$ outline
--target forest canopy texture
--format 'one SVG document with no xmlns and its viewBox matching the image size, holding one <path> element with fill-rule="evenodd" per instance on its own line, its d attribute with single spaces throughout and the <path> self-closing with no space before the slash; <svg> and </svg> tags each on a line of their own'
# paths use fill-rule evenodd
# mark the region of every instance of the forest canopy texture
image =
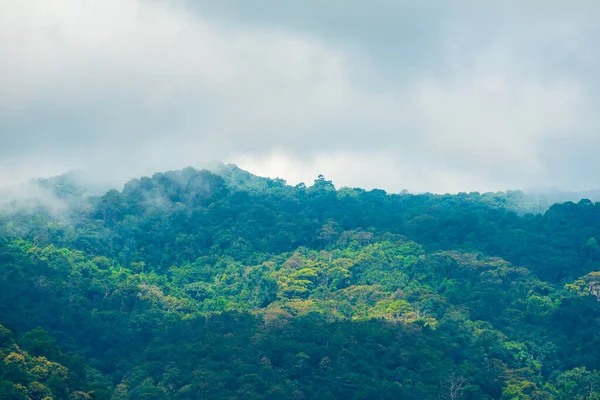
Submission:
<svg viewBox="0 0 600 400">
<path fill-rule="evenodd" d="M 95 399 L 99 400 L 212 399 L 600 399 L 600 204 L 586 200 L 549 205 L 521 192 L 444 195 L 389 194 L 381 190 L 338 188 L 321 175 L 310 185 L 288 186 L 284 180 L 257 177 L 232 165 L 222 165 L 212 171 L 189 168 L 129 181 L 123 188 L 92 196 L 84 184 L 67 175 L 32 182 L 44 195 L 26 200 L 8 200 L 0 207 L 0 399 Z"/>
</svg>

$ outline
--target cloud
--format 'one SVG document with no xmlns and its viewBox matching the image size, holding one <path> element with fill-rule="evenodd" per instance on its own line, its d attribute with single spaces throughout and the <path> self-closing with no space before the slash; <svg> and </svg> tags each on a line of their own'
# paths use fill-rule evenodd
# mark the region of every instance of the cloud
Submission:
<svg viewBox="0 0 600 400">
<path fill-rule="evenodd" d="M 4 4 L 0 19 L 0 185 L 40 175 L 52 175 L 67 169 L 83 169 L 121 181 L 136 175 L 200 164 L 207 159 L 223 159 L 268 175 L 309 182 L 320 172 L 339 185 L 382 187 L 389 190 L 437 191 L 484 190 L 546 186 L 580 189 L 598 186 L 592 171 L 600 166 L 592 149 L 597 148 L 596 115 L 599 55 L 595 45 L 599 33 L 587 9 L 518 7 L 510 2 L 493 10 L 383 1 L 347 6 L 333 2 L 322 5 L 257 1 L 250 9 L 247 2 L 164 2 L 125 0 L 49 2 L 30 0 Z"/>
</svg>

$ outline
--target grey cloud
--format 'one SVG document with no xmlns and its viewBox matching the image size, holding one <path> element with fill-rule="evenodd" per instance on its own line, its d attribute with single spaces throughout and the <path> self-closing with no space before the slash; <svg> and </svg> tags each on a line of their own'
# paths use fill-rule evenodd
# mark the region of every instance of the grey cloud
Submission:
<svg viewBox="0 0 600 400">
<path fill-rule="evenodd" d="M 338 184 L 424 191 L 492 190 L 544 185 L 580 189 L 598 186 L 591 171 L 600 164 L 592 155 L 598 144 L 595 136 L 599 55 L 595 45 L 600 32 L 591 17 L 600 7 L 589 3 L 567 8 L 551 5 L 520 7 L 510 1 L 491 8 L 380 0 L 368 2 L 278 2 L 270 0 L 210 2 L 156 2 L 131 0 L 92 2 L 66 0 L 51 4 L 41 1 L 11 2 L 0 16 L 0 183 L 73 169 L 87 169 L 119 180 L 164 169 L 179 168 L 213 158 L 236 162 L 257 172 L 307 183 L 321 171 Z"/>
</svg>

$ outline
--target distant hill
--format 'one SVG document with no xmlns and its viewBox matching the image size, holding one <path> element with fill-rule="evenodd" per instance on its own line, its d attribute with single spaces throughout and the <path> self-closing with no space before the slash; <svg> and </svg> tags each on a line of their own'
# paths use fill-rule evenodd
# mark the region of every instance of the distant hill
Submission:
<svg viewBox="0 0 600 400">
<path fill-rule="evenodd" d="M 600 382 L 600 204 L 587 200 L 550 204 L 551 199 L 575 199 L 579 194 L 551 193 L 545 196 L 515 191 L 502 193 L 414 194 L 340 187 L 320 175 L 309 185 L 287 185 L 284 180 L 259 177 L 230 164 L 214 164 L 212 170 L 188 168 L 132 179 L 120 188 L 103 189 L 75 173 L 33 181 L 17 189 L 0 211 L 0 399 L 130 400 L 195 399 L 352 399 L 595 400 Z"/>
</svg>

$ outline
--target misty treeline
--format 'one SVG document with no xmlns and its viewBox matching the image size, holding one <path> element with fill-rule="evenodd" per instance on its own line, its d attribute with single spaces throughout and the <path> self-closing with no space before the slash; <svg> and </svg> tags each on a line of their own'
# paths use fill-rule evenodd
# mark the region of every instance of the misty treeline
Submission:
<svg viewBox="0 0 600 400">
<path fill-rule="evenodd" d="M 544 213 L 526 213 L 547 208 L 521 192 L 445 195 L 388 194 L 381 190 L 339 189 L 321 175 L 310 185 L 287 186 L 284 180 L 257 177 L 234 166 L 223 166 L 214 172 L 189 168 L 130 181 L 122 189 L 94 196 L 80 183 L 61 177 L 38 182 L 52 200 L 9 201 L 0 213 L 0 399 L 476 399 L 600 399 L 600 204 L 585 200 L 552 205 Z"/>
</svg>

